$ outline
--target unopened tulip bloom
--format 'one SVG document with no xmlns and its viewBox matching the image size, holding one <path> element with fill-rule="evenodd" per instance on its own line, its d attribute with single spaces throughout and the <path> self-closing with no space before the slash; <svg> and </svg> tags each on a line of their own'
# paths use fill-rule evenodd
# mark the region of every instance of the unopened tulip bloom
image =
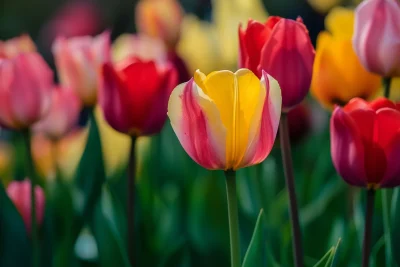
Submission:
<svg viewBox="0 0 400 267">
<path fill-rule="evenodd" d="M 194 161 L 205 168 L 210 169 L 235 170 L 262 162 L 270 152 L 274 143 L 279 123 L 282 103 L 280 88 L 276 80 L 263 71 L 261 82 L 254 73 L 247 69 L 240 69 L 235 73 L 228 71 L 219 71 L 213 72 L 207 76 L 200 71 L 196 71 L 194 77 L 188 82 L 178 85 L 171 94 L 168 106 L 168 114 L 173 128 L 180 142 L 185 150 Z"/>
<path fill-rule="evenodd" d="M 351 185 L 368 188 L 393 187 L 400 185 L 400 166 L 398 162 L 400 155 L 400 107 L 385 98 L 380 98 L 370 103 L 358 98 L 353 99 L 343 108 L 337 106 L 332 115 L 330 123 L 331 139 L 331 153 L 333 162 L 337 171 L 345 181 Z"/>
<path fill-rule="evenodd" d="M 143 34 L 133 35 L 135 34 L 123 34 L 118 37 L 112 44 L 112 57 L 114 62 L 119 62 L 129 57 L 137 57 L 143 60 L 153 60 L 159 63 L 165 63 L 167 60 L 167 50 L 162 40 L 158 38 L 151 37 Z"/>
<path fill-rule="evenodd" d="M 52 90 L 51 96 L 52 98 L 51 103 L 51 107 L 49 111 L 46 116 L 37 123 L 34 127 L 35 131 L 43 133 L 50 138 L 56 141 L 67 133 L 77 124 L 81 107 L 80 100 L 76 93 L 68 88 L 57 87 Z"/>
<path fill-rule="evenodd" d="M 162 39 L 169 48 L 174 48 L 179 39 L 181 22 L 182 22 L 183 12 L 178 0 L 140 0 L 136 7 L 136 24 L 138 28 L 138 31 L 152 37 L 156 37 Z"/>
<path fill-rule="evenodd" d="M 370 99 L 376 95 L 380 87 L 380 77 L 367 71 L 362 65 L 353 49 L 351 39 L 353 35 L 354 13 L 352 10 L 339 7 L 332 10 L 325 19 L 326 31 L 321 32 L 318 36 L 316 48 L 316 54 L 311 87 L 311 91 L 314 97 L 327 109 L 332 109 L 335 104 L 343 106 L 351 99 L 355 97 L 359 97 L 365 99 Z"/>
<path fill-rule="evenodd" d="M 23 34 L 23 35 L 4 41 L 0 41 L 0 58 L 11 58 L 16 56 L 21 53 L 32 52 L 36 52 L 36 47 L 29 35 Z"/>
<path fill-rule="evenodd" d="M 102 108 L 104 116 L 108 123 L 117 131 L 137 136 L 154 134 L 159 132 L 162 128 L 166 119 L 167 105 L 169 96 L 173 88 L 176 84 L 177 76 L 175 69 L 170 65 L 160 65 L 153 61 L 142 61 L 136 58 L 129 58 L 113 66 L 110 62 L 102 66 L 100 93 L 100 104 Z"/>
<path fill-rule="evenodd" d="M 353 46 L 364 67 L 370 71 L 381 75 L 385 77 L 400 76 L 400 3 L 396 0 L 365 0 L 355 9 L 355 20 L 353 42 Z"/>
<path fill-rule="evenodd" d="M 23 181 L 14 181 L 9 184 L 7 188 L 7 194 L 14 204 L 16 208 L 21 215 L 28 233 L 29 235 L 31 231 L 31 183 L 28 179 Z M 39 227 L 42 223 L 44 218 L 45 204 L 45 196 L 43 190 L 39 186 L 35 186 L 34 190 L 36 199 L 36 220 Z"/>
<path fill-rule="evenodd" d="M 307 29 L 300 18 L 294 20 L 271 16 L 264 24 L 250 19 L 246 30 L 239 26 L 239 39 L 240 45 L 239 66 L 248 68 L 261 77 L 264 70 L 278 81 L 282 91 L 282 102 L 283 110 L 287 111 L 301 102 L 308 93 L 311 82 L 311 78 L 315 52 L 310 39 Z"/>
<path fill-rule="evenodd" d="M 110 53 L 110 36 L 109 32 L 105 32 L 95 37 L 86 36 L 82 37 L 75 37 L 68 39 L 61 37 L 57 38 L 53 45 L 53 52 L 57 69 L 59 74 L 61 85 L 72 89 L 76 91 L 85 106 L 94 106 L 97 100 L 98 78 L 101 66 L 105 62 L 109 62 L 111 58 Z"/>
<path fill-rule="evenodd" d="M 0 59 L 0 125 L 13 129 L 18 130 L 27 128 L 42 118 L 48 110 L 50 106 L 50 93 L 53 86 L 53 73 L 42 57 L 37 52 L 31 53 L 22 53 L 11 59 Z"/>
</svg>

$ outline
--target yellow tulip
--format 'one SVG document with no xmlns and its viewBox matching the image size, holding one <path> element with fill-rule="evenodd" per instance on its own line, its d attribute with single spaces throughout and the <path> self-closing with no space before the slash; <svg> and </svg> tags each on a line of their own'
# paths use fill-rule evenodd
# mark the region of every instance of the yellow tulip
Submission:
<svg viewBox="0 0 400 267">
<path fill-rule="evenodd" d="M 367 71 L 361 64 L 353 49 L 352 42 L 354 19 L 354 12 L 349 9 L 341 8 L 337 7 L 332 10 L 326 18 L 325 22 L 327 30 L 320 33 L 317 40 L 316 55 L 313 70 L 313 75 L 311 87 L 311 91 L 315 98 L 326 108 L 332 109 L 335 104 L 344 105 L 351 99 L 355 97 L 360 97 L 365 99 L 369 99 L 375 95 L 380 87 L 380 77 Z"/>
</svg>

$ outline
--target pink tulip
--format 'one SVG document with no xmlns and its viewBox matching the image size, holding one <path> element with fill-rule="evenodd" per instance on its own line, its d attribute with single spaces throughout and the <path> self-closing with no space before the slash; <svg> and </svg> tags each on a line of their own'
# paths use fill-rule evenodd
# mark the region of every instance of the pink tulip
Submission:
<svg viewBox="0 0 400 267">
<path fill-rule="evenodd" d="M 86 36 L 82 37 L 76 37 L 68 39 L 61 37 L 57 38 L 53 45 L 53 51 L 61 85 L 72 89 L 77 93 L 85 106 L 92 106 L 96 104 L 97 99 L 98 77 L 101 65 L 106 62 L 110 62 L 110 36 L 109 32 L 105 32 L 95 37 Z"/>
<path fill-rule="evenodd" d="M 52 101 L 51 108 L 47 115 L 34 126 L 35 131 L 43 133 L 50 138 L 56 140 L 62 137 L 70 131 L 75 126 L 78 121 L 81 105 L 80 100 L 76 93 L 68 88 L 59 87 L 53 89 L 52 94 Z"/>
<path fill-rule="evenodd" d="M 29 235 L 31 231 L 31 182 L 27 179 L 23 181 L 14 181 L 9 184 L 6 191 L 9 197 L 14 204 L 16 208 L 21 215 L 28 233 Z M 39 227 L 42 223 L 44 218 L 45 204 L 45 196 L 43 190 L 39 186 L 35 186 L 36 210 L 36 220 Z"/>
<path fill-rule="evenodd" d="M 353 39 L 353 46 L 361 62 L 365 68 L 371 72 L 377 73 L 385 77 L 400 76 L 400 3 L 396 0 L 365 0 L 356 8 L 355 15 L 355 29 Z"/>
<path fill-rule="evenodd" d="M 20 54 L 11 59 L 0 59 L 0 124 L 6 127 L 14 129 L 23 129 L 28 127 L 42 118 L 45 114 L 50 106 L 50 92 L 53 85 L 53 73 L 49 67 L 37 52 Z"/>
<path fill-rule="evenodd" d="M 30 52 L 34 52 L 36 51 L 36 47 L 29 35 L 23 34 L 23 35 L 4 41 L 0 41 L 0 58 L 11 58 L 16 56 L 21 53 Z"/>
</svg>

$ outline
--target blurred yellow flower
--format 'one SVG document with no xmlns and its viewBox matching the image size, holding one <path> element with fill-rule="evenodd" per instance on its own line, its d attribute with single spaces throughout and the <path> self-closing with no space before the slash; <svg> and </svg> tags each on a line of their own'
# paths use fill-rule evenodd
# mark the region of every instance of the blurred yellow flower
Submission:
<svg viewBox="0 0 400 267">
<path fill-rule="evenodd" d="M 328 31 L 321 32 L 318 36 L 316 50 L 316 55 L 313 70 L 313 75 L 311 87 L 311 91 L 315 98 L 325 107 L 331 109 L 335 104 L 344 105 L 351 99 L 355 97 L 360 97 L 365 99 L 369 99 L 376 95 L 380 87 L 380 77 L 365 70 L 354 52 L 351 39 L 353 34 L 354 14 L 353 10 L 336 7 L 327 16 L 325 22 Z"/>
<path fill-rule="evenodd" d="M 212 21 L 211 23 L 200 20 L 192 15 L 186 15 L 182 21 L 181 36 L 177 49 L 179 53 L 187 64 L 190 72 L 193 73 L 198 68 L 207 73 L 217 69 L 226 69 L 233 70 L 237 69 L 238 45 L 238 27 L 240 23 L 246 23 L 249 18 L 261 21 L 265 21 L 268 15 L 261 1 L 259 0 L 213 0 Z"/>
</svg>

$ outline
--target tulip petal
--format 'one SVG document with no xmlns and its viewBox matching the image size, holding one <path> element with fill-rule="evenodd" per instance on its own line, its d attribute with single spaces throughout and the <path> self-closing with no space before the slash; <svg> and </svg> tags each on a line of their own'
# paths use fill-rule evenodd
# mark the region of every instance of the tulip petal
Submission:
<svg viewBox="0 0 400 267">
<path fill-rule="evenodd" d="M 308 93 L 311 81 L 315 52 L 313 47 L 307 30 L 303 24 L 293 20 L 286 19 L 282 19 L 275 25 L 269 38 L 262 49 L 260 63 L 260 67 L 278 81 L 282 91 L 282 100 L 284 109 L 288 109 L 300 103 Z"/>
<path fill-rule="evenodd" d="M 355 186 L 366 186 L 367 177 L 364 167 L 364 149 L 354 121 L 340 107 L 336 107 L 333 113 L 330 121 L 331 137 L 331 154 L 333 163 L 337 171 L 346 182 Z"/>
<path fill-rule="evenodd" d="M 13 118 L 13 113 L 10 100 L 11 88 L 10 88 L 15 78 L 14 76 L 13 65 L 10 60 L 0 60 L 0 81 L 1 79 L 0 86 L 0 125 L 7 127 L 14 128 L 19 128 L 20 126 Z"/>
<path fill-rule="evenodd" d="M 225 154 L 226 146 L 226 131 L 221 121 L 218 109 L 215 104 L 201 89 L 192 79 L 189 82 L 178 85 L 173 91 L 170 97 L 168 105 L 168 115 L 170 119 L 172 127 L 184 149 L 195 162 L 207 169 L 224 169 L 226 164 Z"/>
<path fill-rule="evenodd" d="M 258 110 L 254 113 L 262 112 L 261 117 L 256 116 L 250 129 L 256 128 L 257 132 L 253 135 L 253 139 L 249 141 L 248 147 L 245 155 L 239 167 L 241 168 L 262 162 L 269 154 L 273 146 L 279 126 L 281 111 L 282 100 L 280 88 L 278 82 L 272 77 L 263 71 L 263 76 L 261 81 L 262 87 L 266 89 L 266 96 L 261 100 L 262 105 L 259 111 Z"/>
<path fill-rule="evenodd" d="M 353 10 L 342 7 L 335 7 L 330 11 L 325 20 L 326 29 L 333 35 L 337 38 L 345 40 L 351 39 L 353 35 L 353 27 L 348 26 L 354 24 L 354 14 Z"/>
</svg>

